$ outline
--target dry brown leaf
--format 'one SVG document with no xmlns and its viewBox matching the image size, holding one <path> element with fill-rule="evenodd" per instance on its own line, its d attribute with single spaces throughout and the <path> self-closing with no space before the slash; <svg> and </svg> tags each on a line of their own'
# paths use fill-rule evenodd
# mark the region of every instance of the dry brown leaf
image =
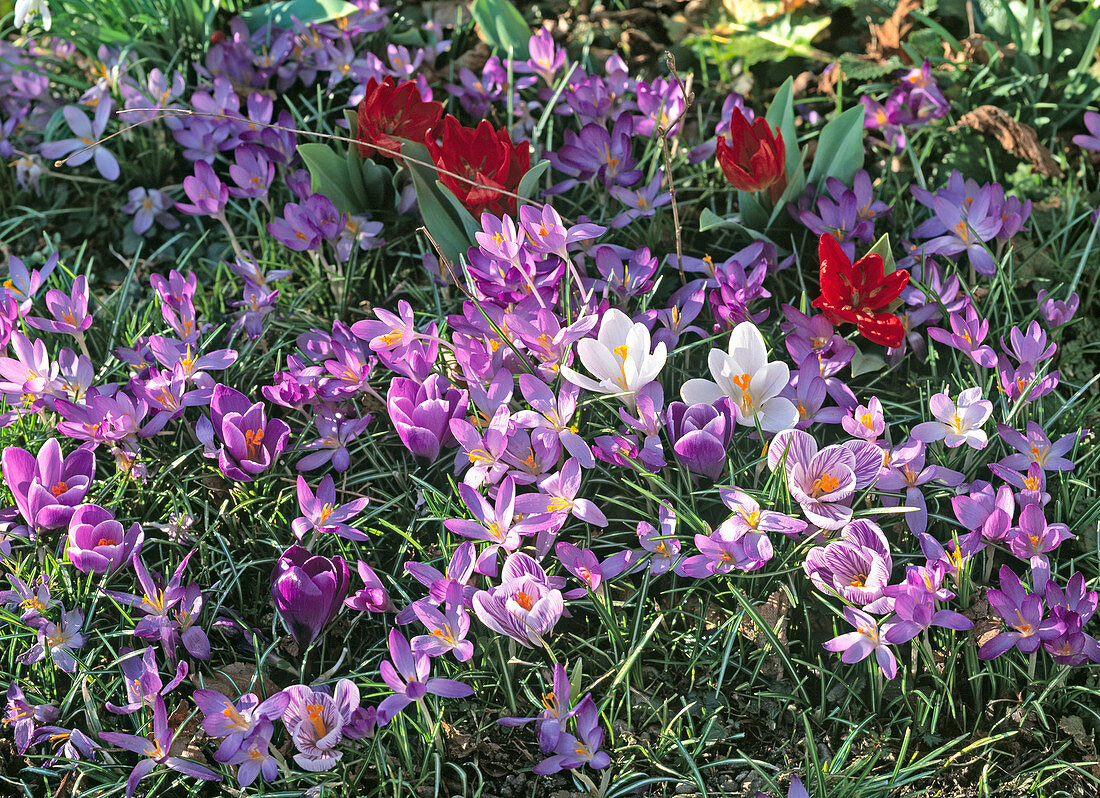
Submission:
<svg viewBox="0 0 1100 798">
<path fill-rule="evenodd" d="M 256 673 L 255 665 L 245 662 L 234 662 L 217 668 L 212 676 L 205 677 L 204 684 L 206 688 L 215 690 L 235 701 L 240 696 L 248 692 L 259 692 L 258 685 L 254 684 L 254 677 Z M 268 696 L 273 695 L 280 690 L 272 681 L 264 677 L 263 682 L 264 694 Z"/>
<path fill-rule="evenodd" d="M 1002 58 L 1011 58 L 1015 56 L 1015 44 L 1002 46 L 993 42 L 987 37 L 981 34 L 974 33 L 961 40 L 962 49 L 957 50 L 949 43 L 945 41 L 943 43 L 945 58 L 955 63 L 986 65 L 990 62 L 989 49 L 986 45 L 991 45 Z"/>
<path fill-rule="evenodd" d="M 868 56 L 876 61 L 883 62 L 893 55 L 898 55 L 904 62 L 911 63 L 911 59 L 901 46 L 902 41 L 907 37 L 914 24 L 909 18 L 910 12 L 920 8 L 922 0 L 900 0 L 891 15 L 883 24 L 870 24 L 871 38 L 866 50 Z"/>
<path fill-rule="evenodd" d="M 1033 128 L 1014 119 L 1005 111 L 993 105 L 982 105 L 960 117 L 959 123 L 948 129 L 953 131 L 963 127 L 971 128 L 981 133 L 991 134 L 1005 149 L 1019 158 L 1030 162 L 1036 171 L 1047 177 L 1062 177 L 1063 173 L 1050 152 L 1039 142 L 1038 137 Z"/>
<path fill-rule="evenodd" d="M 980 595 L 974 598 L 966 609 L 961 613 L 974 623 L 971 633 L 971 642 L 980 647 L 997 635 L 1004 624 L 989 602 L 983 589 Z"/>
</svg>

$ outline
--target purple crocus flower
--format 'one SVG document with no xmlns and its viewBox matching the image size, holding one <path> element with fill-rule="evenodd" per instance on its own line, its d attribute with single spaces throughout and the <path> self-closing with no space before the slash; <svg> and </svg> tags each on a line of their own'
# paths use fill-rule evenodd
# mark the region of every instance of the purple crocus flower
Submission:
<svg viewBox="0 0 1100 798">
<path fill-rule="evenodd" d="M 282 716 L 290 702 L 291 694 L 281 691 L 261 702 L 255 694 L 247 693 L 234 703 L 217 690 L 201 689 L 194 692 L 193 697 L 195 704 L 204 715 L 202 726 L 207 735 L 216 738 L 224 738 L 214 757 L 221 762 L 226 762 L 235 757 L 239 751 L 247 745 L 248 739 L 262 726 Z"/>
<path fill-rule="evenodd" d="M 563 144 L 554 151 L 546 154 L 555 170 L 568 176 L 566 180 L 556 184 L 548 190 L 547 194 L 557 194 L 598 177 L 605 187 L 619 185 L 628 187 L 634 185 L 643 175 L 642 171 L 636 168 L 638 161 L 631 156 L 633 118 L 628 114 L 621 114 L 616 121 L 613 130 L 610 134 L 602 123 L 588 122 L 577 134 L 567 129 L 563 135 Z"/>
<path fill-rule="evenodd" d="M 357 565 L 357 572 L 365 585 L 344 601 L 345 605 L 353 609 L 378 613 L 387 612 L 396 612 L 396 608 L 380 579 L 371 567 L 364 560 L 358 560 Z"/>
<path fill-rule="evenodd" d="M 1072 319 L 1079 307 L 1080 298 L 1075 292 L 1070 294 L 1066 300 L 1058 300 L 1052 297 L 1046 289 L 1040 289 L 1036 300 L 1039 305 L 1041 315 L 1051 328 L 1055 328 L 1064 325 Z"/>
<path fill-rule="evenodd" d="M 353 725 L 360 705 L 359 690 L 351 680 L 341 679 L 336 685 L 331 695 L 324 689 L 317 689 L 304 685 L 294 685 L 284 691 L 289 697 L 282 719 L 299 753 L 293 759 L 302 768 L 311 772 L 320 772 L 333 767 L 343 754 L 334 748 L 342 741 L 347 729 Z"/>
<path fill-rule="evenodd" d="M 809 552 L 804 563 L 804 569 L 814 586 L 823 593 L 835 595 L 870 611 L 880 610 L 876 603 L 883 598 L 892 568 L 892 560 L 886 539 L 879 527 L 870 521 L 860 519 L 847 524 L 840 538 Z"/>
<path fill-rule="evenodd" d="M 152 709 L 154 698 L 158 695 L 166 695 L 178 686 L 188 674 L 187 661 L 181 660 L 177 663 L 175 676 L 166 684 L 162 681 L 156 659 L 156 650 L 150 646 L 140 652 L 132 651 L 127 647 L 122 647 L 119 663 L 123 673 L 123 681 L 127 696 L 127 704 L 117 705 L 107 701 L 104 705 L 107 710 L 116 714 L 130 714 L 146 707 Z"/>
<path fill-rule="evenodd" d="M 387 397 L 387 407 L 390 418 L 402 442 L 415 455 L 431 462 L 437 460 L 441 447 L 454 445 L 455 440 L 448 427 L 452 418 L 461 418 L 465 415 L 468 401 L 466 392 L 452 387 L 447 378 L 440 374 L 431 374 L 424 382 L 401 377 L 393 377 Z"/>
<path fill-rule="evenodd" d="M 544 637 L 549 634 L 562 615 L 564 604 L 561 592 L 552 586 L 543 568 L 528 555 L 516 551 L 509 556 L 502 567 L 500 584 L 487 590 L 479 590 L 473 597 L 474 611 L 481 622 L 494 631 L 512 638 L 525 647 L 534 648 L 544 645 Z"/>
<path fill-rule="evenodd" d="M 96 504 L 82 504 L 73 514 L 68 527 L 68 544 L 66 555 L 71 563 L 82 573 L 111 574 L 130 561 L 134 553 L 140 551 L 144 538 L 144 533 L 139 524 L 135 523 L 125 532 L 122 526 L 109 511 Z"/>
<path fill-rule="evenodd" d="M 341 412 L 336 412 L 324 407 L 314 419 L 319 438 L 304 445 L 301 450 L 313 452 L 301 458 L 296 464 L 296 470 L 301 471 L 313 470 L 329 463 L 338 474 L 347 471 L 350 465 L 350 453 L 347 446 L 365 430 L 372 420 L 372 416 L 368 414 L 362 417 L 350 417 Z"/>
<path fill-rule="evenodd" d="M 494 484 L 500 480 L 508 470 L 508 464 L 501 459 L 506 450 L 507 438 L 511 422 L 511 415 L 507 407 L 502 405 L 495 413 L 482 435 L 474 426 L 463 419 L 456 417 L 450 418 L 449 427 L 450 431 L 459 444 L 461 450 L 456 453 L 455 462 L 456 472 L 466 465 L 470 466 L 463 478 L 464 484 L 476 489 L 486 483 Z"/>
<path fill-rule="evenodd" d="M 559 737 L 552 756 L 536 764 L 532 769 L 535 774 L 544 775 L 558 772 L 564 769 L 574 769 L 586 765 L 594 769 L 601 769 L 608 766 L 611 761 L 610 754 L 599 749 L 603 745 L 604 733 L 599 724 L 599 713 L 591 695 L 586 695 L 572 711 L 576 735 L 563 732 Z"/>
<path fill-rule="evenodd" d="M 34 646 L 17 659 L 21 664 L 33 664 L 44 659 L 48 650 L 54 665 L 59 669 L 67 673 L 76 673 L 77 663 L 71 652 L 82 648 L 87 638 L 80 630 L 84 621 L 84 614 L 79 608 L 63 611 L 60 623 L 47 622 L 37 629 L 38 640 Z"/>
<path fill-rule="evenodd" d="M 845 432 L 854 437 L 873 442 L 884 433 L 885 427 L 884 417 L 880 400 L 873 396 L 866 406 L 860 405 L 842 418 L 840 423 Z"/>
<path fill-rule="evenodd" d="M 776 532 L 796 538 L 806 530 L 807 526 L 806 522 L 774 511 L 763 510 L 758 501 L 748 494 L 730 486 L 719 488 L 719 495 L 723 503 L 734 513 L 727 522 L 733 528 L 743 532 Z"/>
<path fill-rule="evenodd" d="M 585 587 L 565 592 L 563 596 L 570 599 L 582 597 L 590 591 L 598 595 L 603 595 L 602 583 L 619 575 L 631 565 L 636 553 L 628 549 L 616 553 L 600 562 L 595 553 L 590 549 L 580 549 L 573 544 L 566 542 L 558 542 L 555 548 L 558 559 L 568 572 L 582 581 Z"/>
<path fill-rule="evenodd" d="M 470 696 L 475 692 L 474 688 L 457 681 L 444 678 L 430 678 L 431 658 L 427 653 L 413 653 L 409 643 L 401 633 L 394 629 L 390 632 L 388 645 L 392 661 L 382 661 L 380 668 L 381 678 L 395 693 L 382 701 L 377 710 L 378 725 L 383 726 L 410 704 L 421 700 L 429 693 L 443 697 L 460 698 Z"/>
<path fill-rule="evenodd" d="M 975 482 L 970 484 L 970 492 L 967 496 L 960 495 L 952 498 L 951 502 L 954 513 L 963 528 L 973 530 L 980 529 L 985 540 L 996 542 L 1006 539 L 1016 508 L 1015 496 L 1010 486 L 1004 484 L 994 492 L 992 486 L 983 482 Z"/>
<path fill-rule="evenodd" d="M 1066 524 L 1060 523 L 1048 524 L 1041 506 L 1037 504 L 1028 504 L 1021 512 L 1018 525 L 1009 530 L 1006 536 L 1012 553 L 1015 557 L 1029 562 L 1032 569 L 1032 584 L 1045 586 L 1050 578 L 1050 565 L 1046 555 L 1057 548 L 1065 540 L 1075 538 Z"/>
<path fill-rule="evenodd" d="M 668 433 L 678 460 L 688 471 L 706 476 L 717 481 L 727 465 L 727 452 L 736 424 L 736 415 L 727 397 L 723 397 L 713 404 L 696 404 L 689 406 L 681 402 L 672 402 L 667 409 Z"/>
<path fill-rule="evenodd" d="M 295 544 L 283 552 L 271 574 L 271 595 L 279 615 L 302 650 L 312 644 L 338 612 L 348 594 L 350 582 L 349 570 L 344 560 L 338 556 L 331 558 L 311 555 L 307 550 Z"/>
<path fill-rule="evenodd" d="M 928 594 L 916 594 L 909 592 L 898 593 L 893 602 L 893 609 L 896 614 L 895 620 L 889 625 L 884 634 L 886 642 L 893 645 L 898 645 L 906 642 L 932 626 L 951 629 L 958 631 L 965 631 L 973 628 L 973 622 L 956 611 L 944 609 L 936 610 L 934 602 Z"/>
<path fill-rule="evenodd" d="M 95 456 L 93 451 L 82 446 L 63 458 L 58 440 L 50 437 L 39 450 L 37 456 L 17 447 L 6 447 L 0 457 L 4 478 L 16 501 L 16 505 L 27 524 L 35 529 L 54 529 L 68 525 L 76 508 L 86 496 L 95 473 Z"/>
<path fill-rule="evenodd" d="M 1046 582 L 1045 599 L 1056 621 L 1056 627 L 1061 633 L 1058 637 L 1043 641 L 1044 647 L 1059 664 L 1079 665 L 1088 660 L 1100 663 L 1100 644 L 1092 637 L 1080 631 L 1081 627 L 1087 623 L 1096 611 L 1098 603 L 1098 592 L 1086 590 L 1084 575 L 1077 571 L 1069 580 L 1064 591 L 1053 580 Z"/>
<path fill-rule="evenodd" d="M 1021 470 L 1030 467 L 1033 463 L 1037 464 L 1045 471 L 1070 471 L 1074 469 L 1074 462 L 1063 456 L 1072 449 L 1080 433 L 1071 433 L 1059 438 L 1054 444 L 1037 422 L 1028 421 L 1026 436 L 1012 428 L 1002 424 L 997 425 L 998 435 L 1017 451 L 997 463 L 1005 469 Z"/>
<path fill-rule="evenodd" d="M 272 782 L 279 777 L 278 761 L 270 754 L 270 737 L 273 731 L 273 725 L 263 725 L 249 737 L 234 757 L 227 759 L 226 764 L 239 766 L 236 775 L 237 781 L 242 789 L 251 785 L 261 775 L 265 782 Z"/>
<path fill-rule="evenodd" d="M 558 515 L 562 524 L 569 515 L 594 525 L 602 527 L 607 525 L 607 519 L 603 512 L 590 500 L 577 497 L 581 484 L 581 468 L 576 458 L 570 458 L 563 465 L 560 472 L 546 477 L 539 483 L 539 494 L 524 494 L 516 497 L 516 510 L 525 514 L 536 512 L 547 512 Z"/>
<path fill-rule="evenodd" d="M 75 278 L 70 295 L 58 289 L 49 289 L 46 294 L 46 305 L 53 319 L 29 316 L 25 318 L 27 323 L 34 328 L 50 332 L 70 334 L 79 340 L 83 340 L 83 333 L 92 325 L 92 318 L 88 313 L 88 302 L 89 298 L 87 276 L 80 275 Z"/>
<path fill-rule="evenodd" d="M 130 190 L 127 195 L 128 201 L 119 209 L 123 212 L 134 216 L 132 226 L 135 234 L 143 235 L 153 226 L 154 222 L 169 230 L 175 229 L 180 226 L 180 222 L 167 211 L 174 205 L 172 199 L 162 190 L 138 187 Z"/>
<path fill-rule="evenodd" d="M 905 513 L 905 521 L 910 530 L 916 533 L 924 532 L 928 523 L 927 500 L 919 486 L 934 482 L 954 487 L 963 482 L 964 476 L 959 472 L 936 465 L 925 466 L 924 444 L 913 439 L 886 452 L 884 465 L 877 482 L 877 488 L 883 491 L 905 491 L 903 500 L 885 493 L 880 498 L 884 506 L 903 505 L 915 511 Z"/>
<path fill-rule="evenodd" d="M 999 571 L 1000 589 L 988 589 L 987 599 L 1010 630 L 1003 631 L 980 647 L 978 654 L 979 659 L 988 660 L 998 657 L 1014 647 L 1023 653 L 1030 653 L 1038 649 L 1042 641 L 1058 637 L 1059 633 L 1055 623 L 1043 621 L 1044 603 L 1042 597 L 1027 592 L 1018 576 L 1006 565 L 1002 565 Z"/>
<path fill-rule="evenodd" d="M 462 585 L 452 581 L 448 587 L 448 591 L 443 604 L 445 612 L 441 612 L 427 602 L 414 602 L 412 606 L 419 620 L 427 627 L 429 634 L 414 637 L 411 642 L 412 651 L 418 654 L 426 654 L 430 657 L 440 656 L 450 651 L 459 662 L 467 662 L 473 655 L 473 643 L 465 639 L 470 627 L 470 614 L 465 608 Z"/>
<path fill-rule="evenodd" d="M 30 745 L 37 724 L 54 722 L 61 715 L 55 706 L 48 704 L 30 704 L 17 681 L 13 679 L 10 683 L 6 693 L 7 702 L 2 722 L 12 730 L 17 750 L 21 755 L 25 753 Z"/>
<path fill-rule="evenodd" d="M 897 672 L 897 661 L 889 647 L 876 620 L 864 612 L 852 607 L 844 607 L 844 618 L 857 630 L 836 637 L 823 644 L 824 649 L 834 652 L 842 652 L 841 661 L 847 664 L 852 664 L 863 660 L 873 652 L 877 662 L 884 675 L 889 679 L 893 679 Z"/>
<path fill-rule="evenodd" d="M 118 179 L 120 172 L 119 164 L 114 155 L 101 144 L 97 143 L 105 130 L 113 109 L 113 101 L 108 97 L 97 104 L 94 120 L 90 121 L 85 113 L 75 106 L 70 105 L 63 108 L 62 113 L 66 121 L 76 138 L 48 142 L 41 145 L 40 152 L 44 158 L 52 160 L 59 159 L 74 153 L 66 162 L 70 166 L 79 166 L 94 158 L 97 170 L 106 180 L 111 181 Z"/>
<path fill-rule="evenodd" d="M 219 781 L 221 777 L 213 771 L 192 761 L 169 755 L 176 732 L 168 727 L 168 719 L 166 706 L 162 697 L 158 695 L 154 701 L 152 734 L 149 738 L 120 732 L 101 732 L 100 736 L 104 741 L 145 757 L 135 765 L 127 781 L 126 797 L 132 798 L 140 781 L 159 765 L 163 765 L 182 774 L 203 780 Z"/>
<path fill-rule="evenodd" d="M 472 599 L 477 590 L 469 584 L 473 577 L 477 563 L 475 543 L 467 540 L 455 549 L 443 573 L 429 565 L 414 561 L 405 562 L 404 568 L 418 581 L 430 590 L 428 597 L 421 600 L 434 605 L 443 603 L 452 583 L 458 583 L 463 589 L 463 598 L 465 606 L 472 607 Z M 402 624 L 411 622 L 416 617 L 414 609 L 406 608 L 397 616 L 397 623 Z"/>
<path fill-rule="evenodd" d="M 591 468 L 594 464 L 594 458 L 588 445 L 578 434 L 571 424 L 575 411 L 580 387 L 564 381 L 556 397 L 550 386 L 531 374 L 519 374 L 519 382 L 521 392 L 530 409 L 521 411 L 513 417 L 516 423 L 529 428 L 547 430 L 555 434 L 562 447 L 584 468 Z"/>
<path fill-rule="evenodd" d="M 459 485 L 459 492 L 464 504 L 474 516 L 474 520 L 462 519 L 447 519 L 444 526 L 450 531 L 468 538 L 490 542 L 492 551 L 499 547 L 510 552 L 520 547 L 523 536 L 533 534 L 548 520 L 545 515 L 528 516 L 517 522 L 515 508 L 516 497 L 514 480 L 510 475 L 502 481 L 498 489 L 495 504 L 491 504 L 466 483 Z"/>
<path fill-rule="evenodd" d="M 508 717 L 499 719 L 498 723 L 507 727 L 514 727 L 524 725 L 533 721 L 537 723 L 539 746 L 541 751 L 548 754 L 552 752 L 561 736 L 563 726 L 574 713 L 571 702 L 571 688 L 569 678 L 564 666 L 555 662 L 552 671 L 552 688 L 541 697 L 543 708 L 537 716 L 524 718 Z"/>
<path fill-rule="evenodd" d="M 924 443 L 942 440 L 948 448 L 956 448 L 965 443 L 973 449 L 982 449 L 988 444 L 988 436 L 980 428 L 993 412 L 992 402 L 982 399 L 982 386 L 965 389 L 959 394 L 957 404 L 945 393 L 936 393 L 929 401 L 929 406 L 936 421 L 924 422 L 915 426 L 912 431 L 912 437 Z"/>
<path fill-rule="evenodd" d="M 297 497 L 302 515 L 294 519 L 291 524 L 294 535 L 300 542 L 310 530 L 317 533 L 332 533 L 348 539 L 361 541 L 369 539 L 367 535 L 349 526 L 345 521 L 355 517 L 367 506 L 369 498 L 363 497 L 342 505 L 337 505 L 334 481 L 332 475 L 325 475 L 318 487 L 315 496 L 303 476 L 297 477 Z"/>
<path fill-rule="evenodd" d="M 219 467 L 227 478 L 243 482 L 250 481 L 270 467 L 285 449 L 290 433 L 289 425 L 279 419 L 268 419 L 263 402 L 251 403 L 242 393 L 219 383 L 213 389 L 209 418 L 202 416 L 196 426 L 196 435 L 205 448 L 204 456 L 218 459 Z M 215 446 L 215 434 L 221 445 Z"/>
<path fill-rule="evenodd" d="M 235 155 L 236 162 L 228 167 L 229 175 L 236 185 L 227 189 L 233 197 L 259 199 L 267 207 L 267 193 L 275 175 L 275 164 L 267 157 L 266 152 L 262 147 L 246 144 L 236 148 Z"/>
<path fill-rule="evenodd" d="M 641 547 L 650 554 L 649 565 L 650 573 L 655 576 L 665 573 L 671 568 L 678 558 L 681 547 L 681 541 L 674 536 L 676 528 L 676 516 L 666 505 L 662 504 L 658 508 L 659 529 L 646 521 L 640 521 L 637 526 L 637 533 Z M 643 569 L 646 563 L 642 562 L 638 567 Z"/>
<path fill-rule="evenodd" d="M 961 351 L 982 367 L 991 368 L 997 366 L 997 355 L 991 347 L 982 343 L 988 334 L 989 322 L 979 317 L 973 306 L 968 304 L 962 316 L 958 313 L 951 313 L 949 317 L 951 332 L 935 327 L 928 328 L 928 333 L 934 340 Z"/>
<path fill-rule="evenodd" d="M 980 530 L 975 530 L 970 533 L 949 541 L 946 547 L 926 533 L 917 533 L 917 537 L 926 560 L 928 567 L 942 567 L 945 573 L 953 574 L 957 580 L 961 572 L 975 554 L 985 548 Z"/>
<path fill-rule="evenodd" d="M 0 288 L 0 292 L 14 298 L 19 304 L 20 312 L 24 314 L 30 310 L 37 293 L 56 267 L 59 259 L 59 253 L 54 252 L 45 262 L 40 270 L 28 270 L 24 262 L 13 255 L 8 257 L 8 277 Z"/>
<path fill-rule="evenodd" d="M 748 571 L 759 569 L 770 560 L 774 552 L 772 544 L 767 534 L 747 527 L 735 520 L 736 516 L 729 519 L 709 535 L 696 534 L 693 540 L 700 553 L 686 558 L 676 565 L 675 570 L 680 575 L 698 578 L 705 578 L 718 574 L 726 574 L 736 569 Z"/>
<path fill-rule="evenodd" d="M 222 218 L 229 194 L 229 189 L 216 175 L 211 165 L 204 160 L 198 160 L 195 165 L 195 175 L 184 178 L 183 186 L 190 203 L 175 203 L 175 208 L 182 213 L 193 216 L 209 216 L 213 218 Z"/>
<path fill-rule="evenodd" d="M 1075 145 L 1087 150 L 1100 151 L 1100 113 L 1093 111 L 1086 111 L 1083 115 L 1083 121 L 1088 133 L 1075 135 L 1072 140 Z"/>
</svg>

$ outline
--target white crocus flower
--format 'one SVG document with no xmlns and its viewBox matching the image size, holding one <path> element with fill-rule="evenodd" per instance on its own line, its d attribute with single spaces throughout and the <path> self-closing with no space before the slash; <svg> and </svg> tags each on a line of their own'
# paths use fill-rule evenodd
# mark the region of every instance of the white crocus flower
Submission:
<svg viewBox="0 0 1100 798">
<path fill-rule="evenodd" d="M 560 373 L 566 380 L 589 391 L 617 396 L 630 408 L 634 410 L 637 392 L 656 378 L 666 362 L 666 347 L 662 341 L 650 352 L 651 339 L 649 331 L 643 323 L 633 323 L 627 315 L 618 309 L 610 309 L 605 313 L 596 339 L 586 338 L 578 341 L 577 350 L 582 363 L 599 381 L 583 376 L 567 366 L 561 366 Z"/>
<path fill-rule="evenodd" d="M 710 351 L 708 361 L 713 381 L 702 379 L 690 380 L 682 386 L 681 397 L 686 404 L 711 404 L 724 396 L 729 396 L 736 411 L 738 423 L 749 426 L 759 425 L 765 431 L 775 432 L 795 426 L 800 416 L 791 400 L 777 396 L 788 384 L 790 368 L 783 362 L 768 362 L 764 339 L 755 325 L 748 321 L 737 324 L 731 335 L 727 353 L 715 348 Z"/>
<path fill-rule="evenodd" d="M 16 0 L 14 7 L 14 14 L 13 25 L 18 29 L 33 21 L 36 15 L 40 15 L 42 19 L 42 26 L 45 31 L 50 30 L 52 18 L 48 4 L 45 0 Z"/>
</svg>

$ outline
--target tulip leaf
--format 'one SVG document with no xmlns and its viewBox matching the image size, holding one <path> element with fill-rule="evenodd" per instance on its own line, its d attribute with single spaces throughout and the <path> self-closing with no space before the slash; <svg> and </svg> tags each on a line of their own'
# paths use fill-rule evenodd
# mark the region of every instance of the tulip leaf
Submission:
<svg viewBox="0 0 1100 798">
<path fill-rule="evenodd" d="M 746 228 L 762 232 L 767 229 L 769 221 L 769 213 L 754 193 L 738 190 L 738 206 L 742 223 Z"/>
<path fill-rule="evenodd" d="M 833 118 L 822 130 L 818 139 L 818 144 L 808 179 L 819 191 L 823 190 L 826 178 L 835 177 L 847 186 L 851 185 L 858 170 L 864 165 L 864 148 L 863 143 L 865 108 L 861 103 Z"/>
<path fill-rule="evenodd" d="M 778 90 L 769 107 L 765 119 L 772 128 L 778 128 L 782 136 L 786 154 L 786 171 L 788 184 L 794 181 L 796 172 L 802 179 L 802 154 L 798 144 L 793 103 L 793 79 L 789 77 Z"/>
<path fill-rule="evenodd" d="M 764 233 L 749 227 L 737 221 L 736 217 L 724 218 L 719 216 L 709 209 L 703 209 L 700 215 L 700 232 L 722 228 L 736 230 L 755 240 L 769 240 Z"/>
<path fill-rule="evenodd" d="M 436 179 L 436 187 L 442 197 L 448 201 L 453 209 L 457 217 L 460 221 L 469 241 L 473 241 L 475 232 L 481 232 L 481 227 L 469 211 L 458 198 L 454 195 L 452 191 L 441 182 Z"/>
<path fill-rule="evenodd" d="M 531 201 L 539 195 L 538 182 L 543 175 L 548 169 L 550 165 L 549 160 L 541 160 L 530 168 L 522 177 L 518 185 L 516 192 L 522 199 L 518 201 L 518 205 L 524 204 L 524 200 Z"/>
<path fill-rule="evenodd" d="M 311 190 L 327 196 L 341 212 L 348 214 L 362 212 L 350 174 L 347 159 L 342 157 L 326 144 L 316 143 L 299 144 L 297 148 L 311 176 Z"/>
<path fill-rule="evenodd" d="M 855 377 L 862 374 L 880 371 L 886 366 L 886 361 L 882 356 L 876 353 L 866 354 L 861 351 L 858 347 L 855 347 L 855 352 L 850 363 L 852 376 Z"/>
<path fill-rule="evenodd" d="M 354 194 L 359 212 L 368 209 L 368 200 L 363 179 L 363 165 L 364 159 L 360 156 L 357 145 L 348 143 L 346 157 L 349 183 Z M 349 124 L 350 133 L 349 138 L 356 139 L 357 117 L 355 110 L 345 109 L 344 115 Z"/>
<path fill-rule="evenodd" d="M 523 61 L 529 58 L 529 42 L 531 31 L 523 16 L 509 0 L 475 0 L 470 10 L 485 40 L 493 47 L 501 50 L 502 54 L 509 55 L 516 61 Z"/>
<path fill-rule="evenodd" d="M 405 162 L 413 180 L 418 204 L 424 224 L 446 258 L 455 261 L 471 246 L 471 239 L 466 235 L 461 221 L 440 189 L 435 170 L 429 166 L 431 158 L 427 148 L 422 144 L 407 142 L 402 145 L 402 154 L 408 156 Z"/>
<path fill-rule="evenodd" d="M 275 2 L 259 5 L 238 14 L 252 33 L 270 23 L 273 27 L 285 29 L 294 29 L 294 19 L 307 24 L 323 23 L 359 12 L 360 8 L 345 0 L 284 0 L 280 2 Z"/>
<path fill-rule="evenodd" d="M 878 254 L 884 260 L 884 270 L 885 274 L 889 274 L 893 272 L 897 269 L 890 243 L 889 234 L 885 232 L 876 242 L 868 252 L 867 254 Z"/>
</svg>

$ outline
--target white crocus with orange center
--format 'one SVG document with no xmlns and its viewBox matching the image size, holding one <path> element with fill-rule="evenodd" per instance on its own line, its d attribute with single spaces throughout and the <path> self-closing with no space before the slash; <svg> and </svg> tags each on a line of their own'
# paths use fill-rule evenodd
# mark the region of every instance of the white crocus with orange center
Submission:
<svg viewBox="0 0 1100 798">
<path fill-rule="evenodd" d="M 738 423 L 752 427 L 758 423 L 763 430 L 774 432 L 794 426 L 799 419 L 799 413 L 793 402 L 778 395 L 789 382 L 789 368 L 784 362 L 768 362 L 765 342 L 757 327 L 752 322 L 743 322 L 735 327 L 731 335 L 727 353 L 717 349 L 711 350 L 708 360 L 713 381 L 702 379 L 689 380 L 681 389 L 681 397 L 686 404 L 711 404 L 724 396 L 729 396 L 735 409 Z"/>
<path fill-rule="evenodd" d="M 579 341 L 577 347 L 579 356 L 584 366 L 598 381 L 587 377 L 566 366 L 562 366 L 560 372 L 566 380 L 589 391 L 617 396 L 633 411 L 635 407 L 635 398 L 638 391 L 653 381 L 663 368 L 667 356 L 665 344 L 661 342 L 651 351 L 651 339 L 649 331 L 643 323 L 633 323 L 627 315 L 618 309 L 610 309 L 604 316 L 596 339 L 586 338 Z"/>
</svg>

